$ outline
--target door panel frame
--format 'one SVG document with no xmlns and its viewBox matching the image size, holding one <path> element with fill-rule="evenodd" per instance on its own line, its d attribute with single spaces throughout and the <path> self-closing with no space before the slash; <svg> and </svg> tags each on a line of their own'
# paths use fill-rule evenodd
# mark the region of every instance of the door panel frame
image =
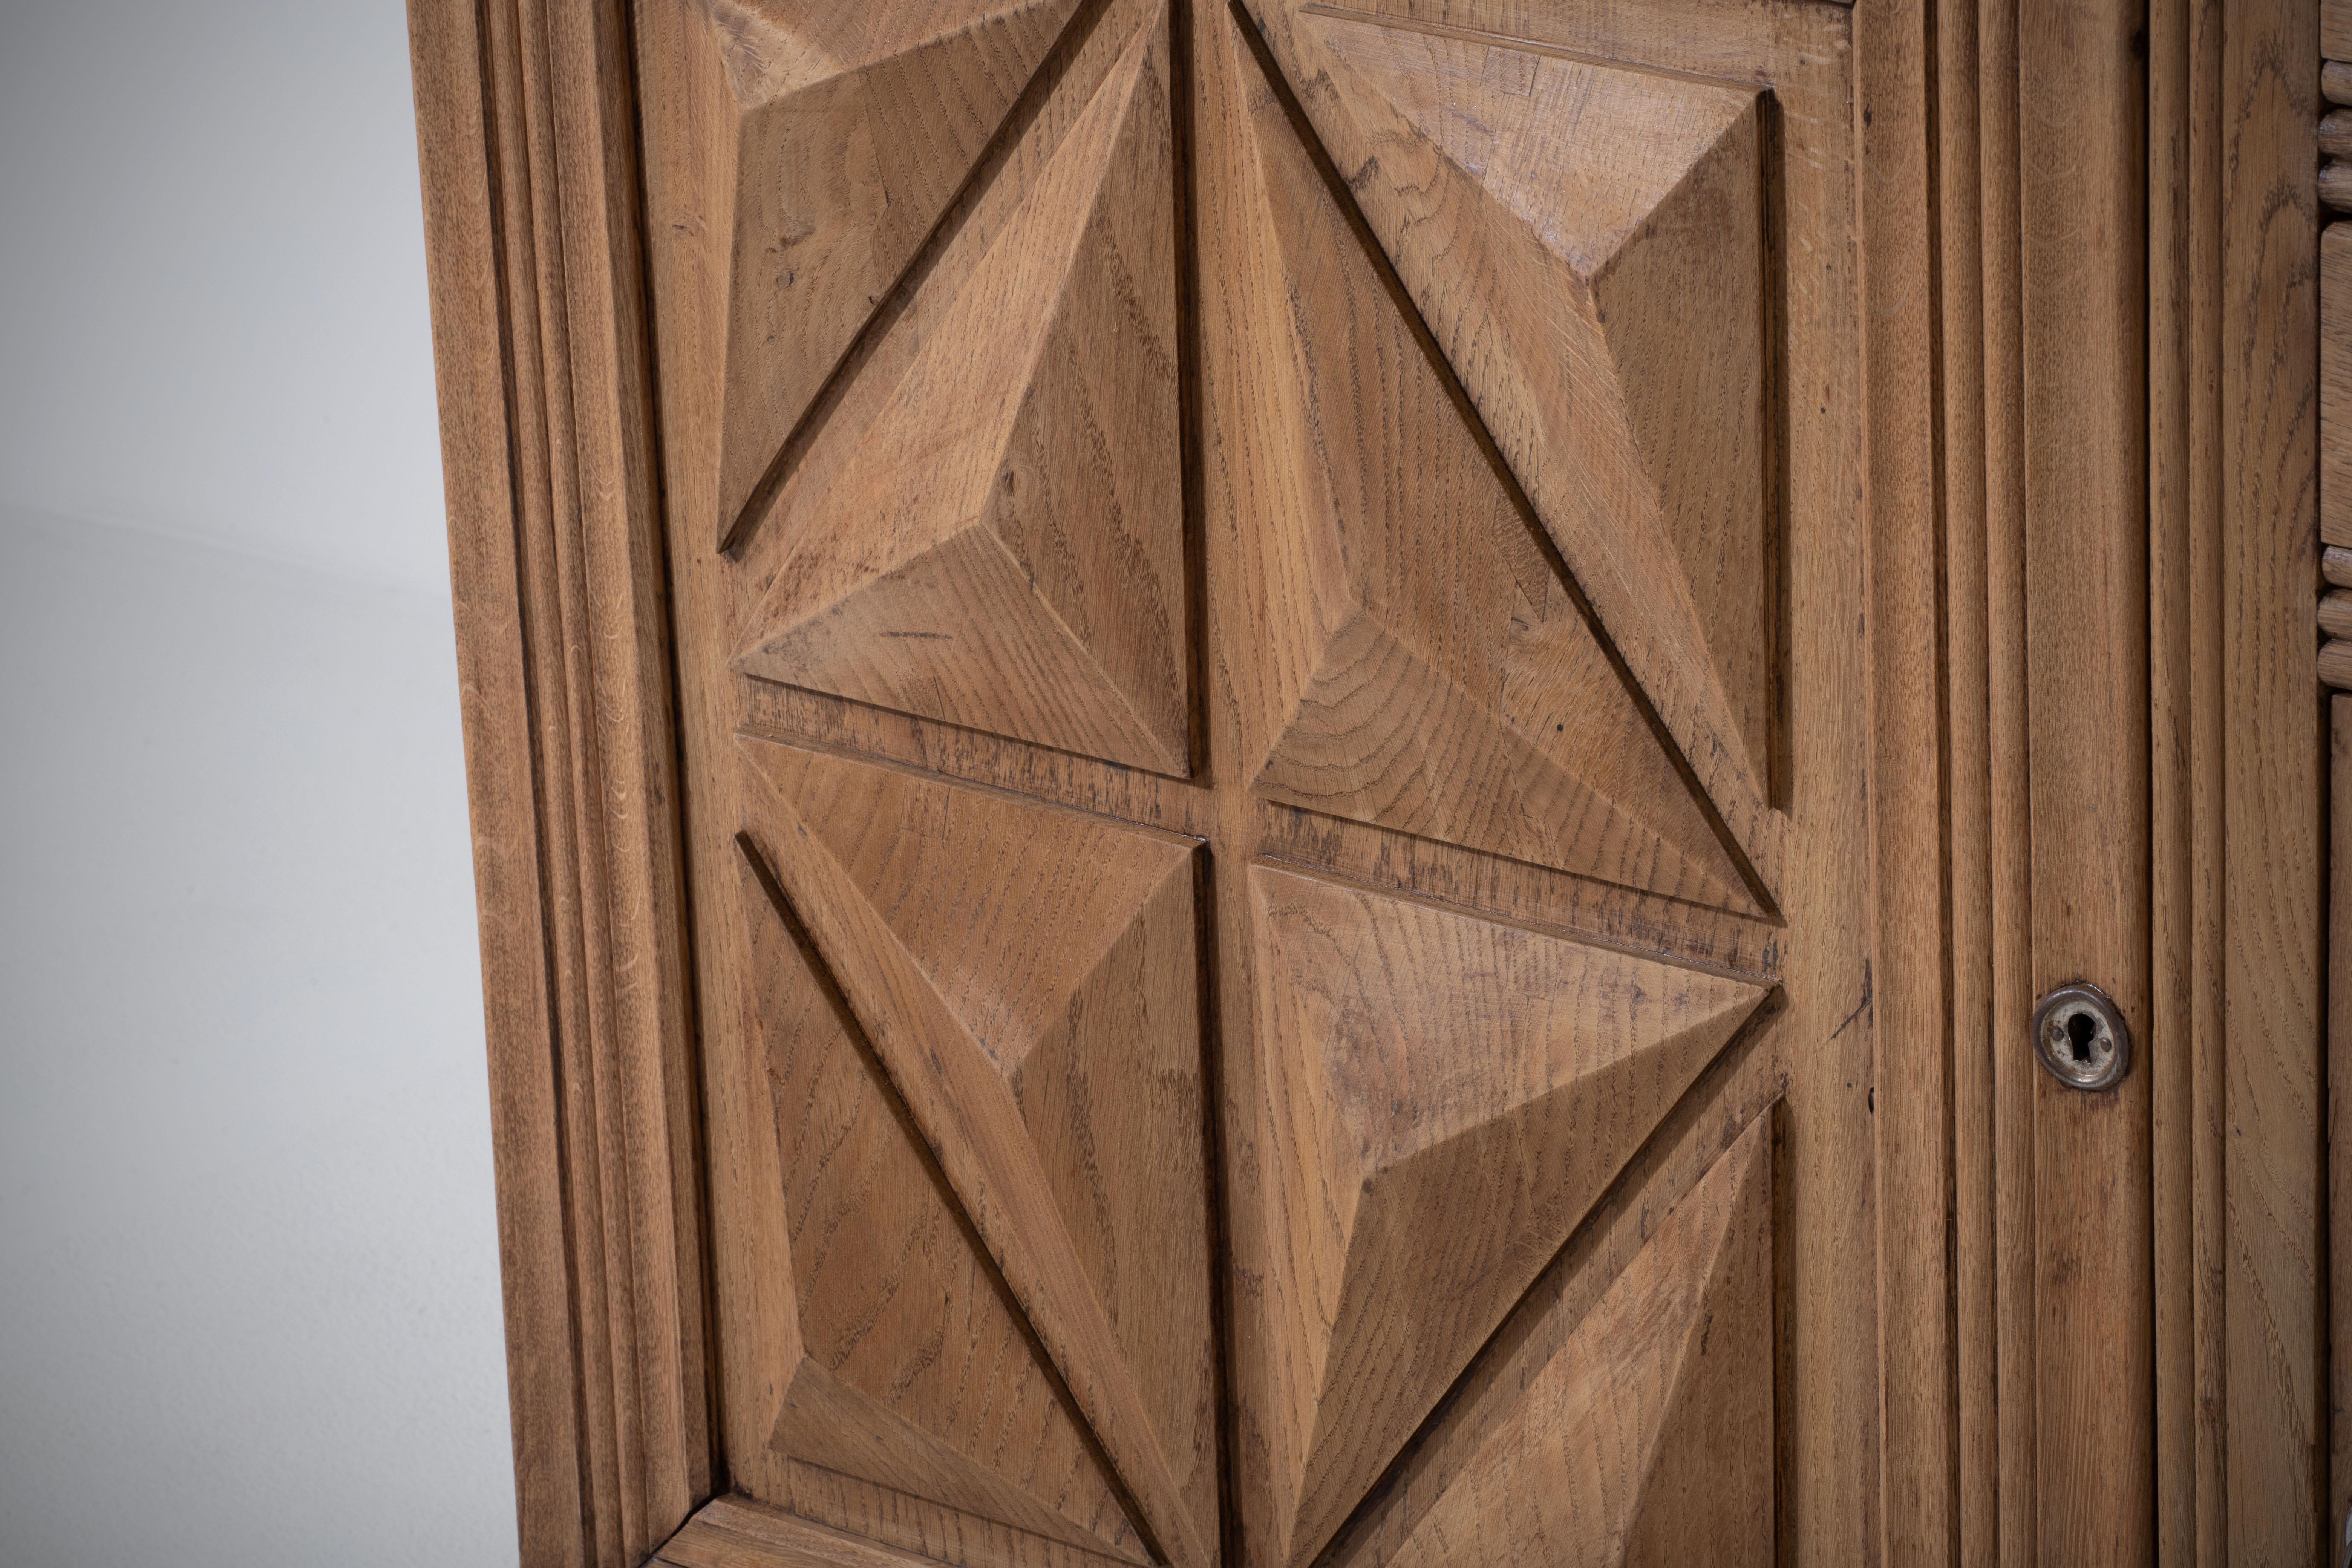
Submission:
<svg viewBox="0 0 2352 1568">
<path fill-rule="evenodd" d="M 644 1562 L 713 1490 L 693 1034 L 668 620 L 658 524 L 628 46 L 619 5 L 534 0 L 416 0 L 410 16 L 485 991 L 521 1561 L 625 1568 Z"/>
<path fill-rule="evenodd" d="M 729 1500 L 713 1411 L 689 925 L 626 0 L 409 0 L 486 994 L 522 1561 L 530 1565 L 912 1560 Z M 2147 0 L 2146 50 L 2147 645 L 2149 912 L 2142 1205 L 2152 1229 L 2155 1540 L 2166 1564 L 2309 1556 L 2314 1502 L 2352 1497 L 2345 1426 L 2326 1417 L 2352 1394 L 2352 1323 L 2329 1352 L 2328 1279 L 2352 1292 L 2352 1162 L 2328 1156 L 2321 1113 L 2352 1126 L 2352 1022 L 2322 1037 L 2326 715 L 2312 660 L 2320 470 L 2316 0 Z M 1864 0 L 1854 8 L 1867 404 L 1876 1069 L 1880 1422 L 1870 1436 L 1878 1495 L 1853 1501 L 1886 1560 L 2031 1562 L 2035 1303 L 2004 1283 L 2032 1269 L 2035 1075 L 2025 1035 L 2036 825 L 2027 806 L 2038 666 L 2025 637 L 2035 509 L 2025 454 L 2046 431 L 2024 386 L 2021 80 L 2036 57 L 2015 5 Z M 2352 58 L 2352 17 L 2334 5 L 2329 54 Z M 2333 963 L 2352 966 L 2352 919 L 2326 931 Z M 2336 699 L 2337 744 L 2352 754 L 2352 698 Z M 2352 764 L 2332 833 L 2352 837 Z"/>
</svg>

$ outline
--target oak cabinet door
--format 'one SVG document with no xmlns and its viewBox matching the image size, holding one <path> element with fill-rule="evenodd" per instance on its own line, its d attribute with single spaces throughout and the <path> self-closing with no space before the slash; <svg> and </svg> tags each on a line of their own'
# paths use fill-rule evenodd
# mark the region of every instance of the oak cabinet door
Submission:
<svg viewBox="0 0 2352 1568">
<path fill-rule="evenodd" d="M 1417 1564 L 1857 1562 L 1876 1546 L 1882 1383 L 1868 795 L 1873 728 L 1853 49 L 1846 10 L 1765 0 L 1362 0 L 1355 5 L 1160 0 L 646 0 L 635 39 L 702 1055 L 718 1447 L 739 1500 L 950 1563 Z"/>
</svg>

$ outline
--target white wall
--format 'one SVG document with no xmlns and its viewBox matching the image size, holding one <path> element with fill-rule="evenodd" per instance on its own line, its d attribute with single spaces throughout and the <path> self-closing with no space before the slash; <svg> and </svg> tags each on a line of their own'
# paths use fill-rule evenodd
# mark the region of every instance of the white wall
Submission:
<svg viewBox="0 0 2352 1568">
<path fill-rule="evenodd" d="M 515 1558 L 480 1006 L 403 6 L 394 0 L 0 0 L 0 1568 L 511 1563 Z"/>
<path fill-rule="evenodd" d="M 424 591 L 446 583 L 404 8 L 397 0 L 0 0 L 0 499 L 21 508 L 208 539 Z"/>
</svg>

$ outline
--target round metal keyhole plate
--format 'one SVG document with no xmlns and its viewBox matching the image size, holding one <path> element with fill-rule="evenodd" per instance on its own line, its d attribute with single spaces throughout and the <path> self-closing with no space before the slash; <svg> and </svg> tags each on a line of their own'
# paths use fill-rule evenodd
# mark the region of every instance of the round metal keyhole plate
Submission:
<svg viewBox="0 0 2352 1568">
<path fill-rule="evenodd" d="M 2130 1039 L 2125 1021 L 2110 998 L 2095 985 L 2080 981 L 2056 988 L 2045 995 L 2034 1013 L 2032 1030 L 2037 1058 L 2052 1075 L 2071 1087 L 2091 1092 L 2112 1088 L 2129 1072 Z"/>
</svg>

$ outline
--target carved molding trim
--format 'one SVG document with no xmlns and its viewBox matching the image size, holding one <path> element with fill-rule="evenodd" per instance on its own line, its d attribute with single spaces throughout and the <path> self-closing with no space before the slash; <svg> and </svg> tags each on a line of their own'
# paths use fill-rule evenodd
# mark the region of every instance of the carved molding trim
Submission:
<svg viewBox="0 0 2352 1568">
<path fill-rule="evenodd" d="M 626 26 L 622 0 L 412 0 L 410 15 L 481 934 L 522 1562 L 628 1567 L 644 1561 L 710 1491 L 691 1038 L 664 582 L 656 508 Z"/>
</svg>

